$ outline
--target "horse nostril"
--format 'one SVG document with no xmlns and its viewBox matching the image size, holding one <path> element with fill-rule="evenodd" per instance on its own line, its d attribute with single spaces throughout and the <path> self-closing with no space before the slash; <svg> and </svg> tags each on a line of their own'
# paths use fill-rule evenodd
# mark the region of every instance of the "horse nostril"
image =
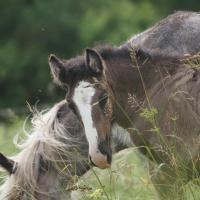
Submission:
<svg viewBox="0 0 200 200">
<path fill-rule="evenodd" d="M 91 165 L 97 167 L 94 163 L 91 158 L 91 156 L 89 156 L 89 160 Z"/>
<path fill-rule="evenodd" d="M 107 156 L 107 161 L 110 165 L 112 158 L 112 152 L 109 142 L 107 140 L 104 140 L 100 141 L 98 146 L 99 150 L 103 155 Z"/>
<path fill-rule="evenodd" d="M 107 155 L 107 161 L 110 165 L 111 164 L 112 158 L 111 154 L 109 152 Z"/>
<path fill-rule="evenodd" d="M 106 168 L 109 166 L 110 166 L 111 162 L 112 159 L 111 154 L 108 154 L 104 155 L 100 153 L 101 154 L 97 154 L 97 157 L 93 157 L 93 158 L 89 155 L 88 159 L 89 159 L 90 164 L 95 167 Z M 93 159 L 95 160 L 92 160 Z"/>
</svg>

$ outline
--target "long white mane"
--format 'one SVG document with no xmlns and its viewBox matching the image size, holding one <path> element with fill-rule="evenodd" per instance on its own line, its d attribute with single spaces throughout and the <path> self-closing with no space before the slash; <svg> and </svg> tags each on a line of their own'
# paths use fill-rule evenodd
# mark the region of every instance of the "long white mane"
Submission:
<svg viewBox="0 0 200 200">
<path fill-rule="evenodd" d="M 36 192 L 40 193 L 40 188 L 38 188 L 37 184 L 40 168 L 40 164 L 41 160 L 51 164 L 59 173 L 67 174 L 66 169 L 64 170 L 69 163 L 64 163 L 67 161 L 63 159 L 63 156 L 68 157 L 72 157 L 71 153 L 73 148 L 76 144 L 74 142 L 75 138 L 68 134 L 66 129 L 63 124 L 60 123 L 56 117 L 58 111 L 67 101 L 62 101 L 54 106 L 47 112 L 36 113 L 32 120 L 33 130 L 27 134 L 26 140 L 16 144 L 22 150 L 19 154 L 14 157 L 14 159 L 18 164 L 15 174 L 8 177 L 0 188 L 0 200 L 29 199 L 35 199 L 34 196 Z"/>
</svg>

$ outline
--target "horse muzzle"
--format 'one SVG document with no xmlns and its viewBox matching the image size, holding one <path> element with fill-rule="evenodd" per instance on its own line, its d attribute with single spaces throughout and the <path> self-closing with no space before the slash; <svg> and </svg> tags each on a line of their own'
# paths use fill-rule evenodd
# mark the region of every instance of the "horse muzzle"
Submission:
<svg viewBox="0 0 200 200">
<path fill-rule="evenodd" d="M 102 169 L 109 168 L 111 166 L 112 154 L 111 148 L 106 141 L 101 141 L 98 146 L 98 150 L 97 148 L 96 150 L 91 152 L 89 157 L 91 164 L 97 167 Z"/>
<path fill-rule="evenodd" d="M 108 160 L 107 156 L 100 153 L 96 153 L 95 155 L 89 156 L 90 161 L 92 165 L 101 169 L 103 169 L 110 168 L 111 164 Z"/>
</svg>

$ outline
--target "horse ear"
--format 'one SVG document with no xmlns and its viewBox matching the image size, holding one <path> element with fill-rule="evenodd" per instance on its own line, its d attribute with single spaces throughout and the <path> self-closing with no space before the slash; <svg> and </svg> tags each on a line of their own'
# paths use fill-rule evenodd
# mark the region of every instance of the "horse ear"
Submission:
<svg viewBox="0 0 200 200">
<path fill-rule="evenodd" d="M 6 170 L 9 174 L 13 174 L 14 173 L 16 169 L 16 165 L 15 161 L 14 161 L 10 159 L 9 159 L 1 153 L 0 154 L 0 166 Z"/>
<path fill-rule="evenodd" d="M 147 52 L 140 48 L 136 50 L 135 53 L 136 58 L 139 63 L 143 64 L 147 62 L 152 60 L 152 59 L 151 55 Z"/>
<path fill-rule="evenodd" d="M 52 53 L 49 57 L 49 64 L 51 72 L 52 75 L 55 83 L 61 86 L 62 86 L 65 80 L 66 69 L 65 69 L 63 61 L 54 55 Z"/>
<path fill-rule="evenodd" d="M 92 73 L 96 76 L 102 75 L 103 69 L 103 60 L 100 54 L 96 51 L 92 49 L 86 49 L 86 63 Z"/>
</svg>

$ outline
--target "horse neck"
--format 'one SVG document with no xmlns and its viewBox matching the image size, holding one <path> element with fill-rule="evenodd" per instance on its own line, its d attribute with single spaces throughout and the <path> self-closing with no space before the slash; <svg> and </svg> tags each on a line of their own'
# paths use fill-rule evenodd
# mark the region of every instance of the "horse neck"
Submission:
<svg viewBox="0 0 200 200">
<path fill-rule="evenodd" d="M 125 128 L 130 125 L 129 124 L 129 123 L 124 114 L 123 116 L 122 113 L 127 114 L 130 116 L 134 115 L 135 110 L 130 108 L 128 104 L 128 101 L 129 95 L 133 95 L 138 98 L 138 99 L 143 97 L 144 95 L 143 85 L 142 84 L 141 77 L 139 76 L 138 69 L 135 67 L 133 65 L 132 59 L 130 55 L 130 51 L 127 46 L 122 48 L 120 48 L 116 49 L 109 59 L 106 60 L 106 64 L 107 68 L 105 72 L 107 83 L 107 85 L 111 94 L 113 102 L 113 112 L 115 120 L 119 125 Z"/>
<path fill-rule="evenodd" d="M 111 92 L 112 97 L 113 101 L 113 112 L 115 120 L 118 124 L 125 128 L 129 127 L 134 119 L 142 102 L 148 99 L 148 92 L 150 88 L 163 78 L 172 73 L 173 69 L 175 69 L 175 63 L 166 59 L 164 61 L 155 59 L 155 61 L 148 62 L 144 64 L 141 64 L 136 61 L 136 58 L 132 58 L 130 49 L 126 45 L 126 47 L 116 49 L 112 55 L 106 60 L 106 64 L 107 68 L 105 75 L 106 75 L 107 84 Z M 124 113 L 124 115 L 121 114 Z"/>
</svg>

